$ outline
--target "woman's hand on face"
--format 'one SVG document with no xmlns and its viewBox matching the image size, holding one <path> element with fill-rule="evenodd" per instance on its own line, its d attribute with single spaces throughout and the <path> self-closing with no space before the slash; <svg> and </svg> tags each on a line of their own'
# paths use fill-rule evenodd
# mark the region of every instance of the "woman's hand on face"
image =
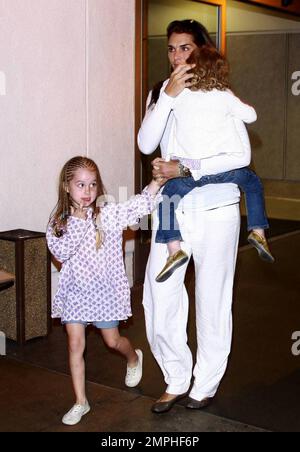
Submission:
<svg viewBox="0 0 300 452">
<path fill-rule="evenodd" d="M 156 158 L 152 163 L 153 169 L 152 173 L 154 179 L 162 179 L 164 184 L 167 180 L 175 178 L 180 177 L 180 173 L 178 165 L 179 161 L 177 160 L 172 160 L 168 162 L 160 158 Z"/>
<path fill-rule="evenodd" d="M 193 78 L 194 74 L 192 73 L 188 73 L 186 72 L 192 69 L 197 65 L 193 64 L 184 64 L 178 66 L 173 72 L 170 77 L 170 79 L 165 89 L 165 92 L 168 96 L 176 98 L 184 89 L 189 87 L 193 85 L 193 83 L 188 81 Z"/>
<path fill-rule="evenodd" d="M 71 215 L 74 217 L 81 219 L 86 220 L 87 217 L 86 212 L 83 208 L 83 205 L 81 204 L 80 203 L 79 207 L 75 208 L 76 207 L 71 206 Z"/>
</svg>

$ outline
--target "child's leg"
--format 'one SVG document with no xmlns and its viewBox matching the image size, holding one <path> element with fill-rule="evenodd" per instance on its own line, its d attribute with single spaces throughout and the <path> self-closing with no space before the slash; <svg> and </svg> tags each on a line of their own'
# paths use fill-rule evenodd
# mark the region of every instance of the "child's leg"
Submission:
<svg viewBox="0 0 300 452">
<path fill-rule="evenodd" d="M 130 387 L 134 387 L 138 385 L 142 379 L 143 369 L 143 354 L 141 350 L 135 350 L 128 339 L 124 337 L 120 336 L 118 328 L 101 328 L 101 332 L 105 343 L 111 348 L 117 351 L 127 358 L 127 369 L 125 381 L 126 386 Z"/>
<path fill-rule="evenodd" d="M 164 194 L 163 202 L 159 206 L 159 228 L 156 235 L 156 243 L 166 243 L 168 251 L 169 256 L 173 255 L 181 249 L 180 243 L 182 239 L 178 223 L 175 212 L 178 206 L 180 199 L 175 200 L 175 196 L 172 197 L 174 201 L 170 202 L 170 198 Z"/>
<path fill-rule="evenodd" d="M 159 243 L 167 243 L 165 244 L 175 242 L 168 247 L 170 256 L 180 250 L 180 242 L 182 239 L 178 223 L 175 212 L 182 197 L 189 193 L 192 189 L 196 187 L 194 179 L 190 177 L 191 178 L 179 178 L 173 179 L 167 182 L 162 192 L 163 200 L 159 207 L 159 227 L 156 236 L 156 242 Z"/>
<path fill-rule="evenodd" d="M 172 241 L 167 243 L 167 245 L 169 256 L 172 256 L 177 253 L 181 249 L 181 245 L 179 240 L 175 240 L 177 241 Z"/>
<path fill-rule="evenodd" d="M 266 216 L 263 185 L 259 177 L 253 171 L 248 168 L 243 168 L 232 172 L 232 182 L 238 184 L 245 194 L 245 197 L 247 210 L 248 230 L 252 231 L 248 238 L 249 243 L 255 247 L 262 259 L 268 262 L 273 263 L 275 260 L 270 251 L 265 235 L 265 229 L 269 228 L 268 220 Z"/>
<path fill-rule="evenodd" d="M 262 183 L 260 179 L 254 172 L 249 169 L 245 169 L 246 175 L 245 180 L 241 180 L 239 185 L 245 194 L 245 198 L 247 210 L 248 226 L 248 231 L 255 231 L 265 237 L 265 230 L 269 228 L 269 224 L 267 219 L 265 210 L 264 191 Z"/>
<path fill-rule="evenodd" d="M 180 243 L 182 239 L 176 215 L 176 210 L 181 199 L 196 187 L 196 183 L 192 177 L 186 178 L 178 178 L 168 181 L 163 190 L 163 201 L 159 206 L 159 227 L 156 236 L 156 243 L 166 243 L 168 249 L 169 257 L 163 269 L 158 275 L 156 279 L 157 282 L 164 282 L 173 274 L 175 270 L 184 264 L 188 259 L 187 254 L 182 251 Z"/>
<path fill-rule="evenodd" d="M 265 239 L 266 237 L 265 233 L 265 229 L 255 228 L 253 228 L 253 232 L 255 232 L 263 238 Z"/>
<path fill-rule="evenodd" d="M 253 171 L 248 168 L 239 169 L 214 175 L 203 176 L 200 180 L 196 181 L 197 186 L 201 187 L 210 184 L 233 183 L 239 186 L 245 194 L 248 218 L 248 231 L 255 230 L 264 236 L 264 230 L 270 228 L 266 216 L 264 199 L 263 186 L 259 177 Z"/>
<path fill-rule="evenodd" d="M 108 328 L 106 329 L 101 329 L 101 333 L 103 337 L 104 341 L 108 347 L 119 352 L 121 354 L 127 359 L 128 367 L 135 367 L 138 361 L 138 356 L 130 341 L 125 337 L 120 336 L 118 328 Z"/>
<path fill-rule="evenodd" d="M 248 240 L 257 250 L 262 259 L 269 262 L 274 262 L 274 258 L 269 249 L 265 236 L 265 229 L 269 228 L 268 220 L 266 216 L 264 198 L 263 186 L 259 177 L 253 171 L 248 168 L 239 169 L 210 176 L 205 176 L 196 182 L 199 187 L 208 184 L 231 183 L 237 184 L 243 191 L 245 195 L 247 210 L 248 230 L 253 232 L 249 235 Z"/>
<path fill-rule="evenodd" d="M 76 399 L 76 404 L 84 405 L 86 401 L 85 384 L 85 364 L 83 356 L 85 348 L 85 325 L 79 324 L 67 324 L 66 329 L 68 337 L 69 359 L 70 370 Z"/>
</svg>

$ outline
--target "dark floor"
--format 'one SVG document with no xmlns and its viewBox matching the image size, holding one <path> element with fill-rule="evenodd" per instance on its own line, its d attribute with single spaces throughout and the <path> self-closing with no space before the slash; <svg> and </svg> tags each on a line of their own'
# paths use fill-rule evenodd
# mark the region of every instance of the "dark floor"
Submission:
<svg viewBox="0 0 300 452">
<path fill-rule="evenodd" d="M 172 408 L 172 414 L 168 413 L 158 416 L 152 413 L 150 409 L 153 403 L 153 399 L 135 392 L 116 389 L 95 383 L 87 382 L 87 392 L 91 410 L 77 426 L 66 426 L 61 423 L 61 417 L 65 412 L 68 405 L 72 405 L 71 378 L 64 374 L 37 367 L 8 358 L 0 358 L 0 396 L 0 431 L 11 432 L 21 431 L 26 432 L 169 432 L 259 432 L 263 430 L 202 412 L 192 412 L 179 405 Z M 2 384 L 9 381 L 9 385 Z"/>
<path fill-rule="evenodd" d="M 291 351 L 293 331 L 300 331 L 300 280 L 299 276 L 300 230 L 299 223 L 286 223 L 285 227 L 280 222 L 272 225 L 272 236 L 299 228 L 298 232 L 290 232 L 283 236 L 273 237 L 270 242 L 276 261 L 275 265 L 266 264 L 257 257 L 256 251 L 247 246 L 240 249 L 237 269 L 234 302 L 234 334 L 232 351 L 227 371 L 213 404 L 203 413 L 197 413 L 197 424 L 182 423 L 182 432 L 189 425 L 193 428 L 201 427 L 200 417 L 210 414 L 220 418 L 240 422 L 243 429 L 246 424 L 273 431 L 300 431 L 300 418 L 298 412 L 300 400 L 300 356 L 294 356 Z M 144 378 L 138 389 L 128 390 L 123 384 L 126 364 L 118 355 L 107 350 L 94 328 L 88 329 L 86 360 L 88 381 L 96 383 L 99 391 L 120 390 L 125 397 L 137 397 L 141 405 L 149 407 L 154 399 L 161 395 L 165 388 L 161 373 L 152 356 L 146 341 L 143 311 L 141 303 L 142 295 L 142 285 L 133 289 L 133 319 L 121 327 L 122 333 L 130 338 L 135 345 L 141 347 L 145 354 Z M 0 365 L 6 364 L 31 368 L 30 364 L 41 367 L 40 372 L 55 371 L 62 377 L 69 374 L 67 361 L 66 336 L 58 322 L 54 322 L 52 332 L 48 338 L 32 340 L 23 347 L 19 347 L 10 340 L 7 344 L 7 358 L 0 358 Z M 195 354 L 194 299 L 194 275 L 192 265 L 188 272 L 186 282 L 191 301 L 191 307 L 189 327 L 189 341 L 191 349 Z M 3 389 L 5 376 L 5 372 L 1 374 L 0 398 L 0 428 L 7 419 L 1 406 L 9 396 Z M 65 403 L 72 404 L 72 393 L 70 387 L 64 387 L 62 383 L 61 389 L 57 389 L 57 398 L 60 390 L 65 392 Z M 163 417 L 168 424 L 169 432 L 176 427 L 173 411 Z M 54 405 L 52 415 L 61 415 L 68 406 Z M 48 387 L 48 378 L 41 378 L 40 394 Z M 152 414 L 147 427 L 155 429 L 155 421 Z M 35 430 L 34 425 L 28 417 L 28 430 Z M 179 406 L 178 413 L 187 413 L 184 409 Z M 36 429 L 50 428 L 49 424 Z M 38 415 L 32 413 L 33 419 Z"/>
<path fill-rule="evenodd" d="M 270 229 L 266 230 L 266 234 L 268 238 L 272 238 L 280 236 L 287 233 L 294 232 L 300 230 L 300 221 L 291 221 L 275 219 L 270 219 L 269 221 L 270 225 Z M 240 243 L 240 247 L 243 246 L 248 245 L 247 238 L 249 232 L 247 232 L 247 220 L 245 216 L 242 216 L 241 220 Z"/>
</svg>

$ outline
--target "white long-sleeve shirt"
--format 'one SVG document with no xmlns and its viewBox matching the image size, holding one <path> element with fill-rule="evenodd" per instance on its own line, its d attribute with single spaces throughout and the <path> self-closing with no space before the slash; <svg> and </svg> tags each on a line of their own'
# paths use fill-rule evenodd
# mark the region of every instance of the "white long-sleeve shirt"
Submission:
<svg viewBox="0 0 300 452">
<path fill-rule="evenodd" d="M 147 108 L 145 116 L 138 134 L 138 144 L 141 152 L 147 155 L 152 154 L 160 144 L 162 157 L 167 159 L 174 130 L 173 123 L 175 119 L 173 109 L 176 99 L 167 95 L 164 91 L 167 82 L 165 82 L 162 88 L 159 99 L 155 105 L 148 108 L 152 94 L 150 93 L 147 100 Z M 248 134 L 243 121 L 239 119 L 234 119 L 235 126 L 241 139 L 244 151 L 243 153 L 224 154 L 202 159 L 200 170 L 192 170 L 193 176 L 197 179 L 204 175 L 215 174 L 235 169 L 242 168 L 249 165 L 251 160 L 251 149 Z M 218 185 L 207 185 L 203 187 L 195 189 L 182 200 L 182 205 L 197 205 L 197 209 L 203 210 L 207 210 L 240 202 L 240 192 L 238 188 L 235 184 L 220 184 Z"/>
<path fill-rule="evenodd" d="M 229 90 L 223 91 L 215 89 L 211 91 L 205 92 L 200 90 L 196 91 L 192 91 L 186 88 L 175 99 L 172 108 L 174 116 L 170 138 L 168 145 L 168 154 L 172 154 L 180 158 L 197 159 L 207 158 L 222 154 L 244 154 L 244 149 L 243 144 L 235 124 L 235 119 L 248 123 L 256 122 L 257 116 L 254 108 L 244 103 Z"/>
</svg>

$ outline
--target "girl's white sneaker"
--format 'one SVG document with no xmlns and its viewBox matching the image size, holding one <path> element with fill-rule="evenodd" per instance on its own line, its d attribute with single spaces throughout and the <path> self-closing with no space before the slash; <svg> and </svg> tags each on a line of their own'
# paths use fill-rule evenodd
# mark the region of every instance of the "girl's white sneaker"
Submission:
<svg viewBox="0 0 300 452">
<path fill-rule="evenodd" d="M 143 370 L 143 354 L 141 350 L 137 349 L 135 351 L 138 357 L 138 362 L 136 366 L 135 367 L 131 367 L 127 366 L 127 371 L 125 381 L 126 386 L 129 387 L 133 387 L 137 386 L 140 382 L 142 378 Z"/>
<path fill-rule="evenodd" d="M 90 411 L 90 407 L 87 401 L 86 401 L 84 405 L 76 404 L 66 413 L 62 419 L 62 423 L 66 425 L 74 425 L 80 422 L 82 416 L 86 414 Z"/>
</svg>

